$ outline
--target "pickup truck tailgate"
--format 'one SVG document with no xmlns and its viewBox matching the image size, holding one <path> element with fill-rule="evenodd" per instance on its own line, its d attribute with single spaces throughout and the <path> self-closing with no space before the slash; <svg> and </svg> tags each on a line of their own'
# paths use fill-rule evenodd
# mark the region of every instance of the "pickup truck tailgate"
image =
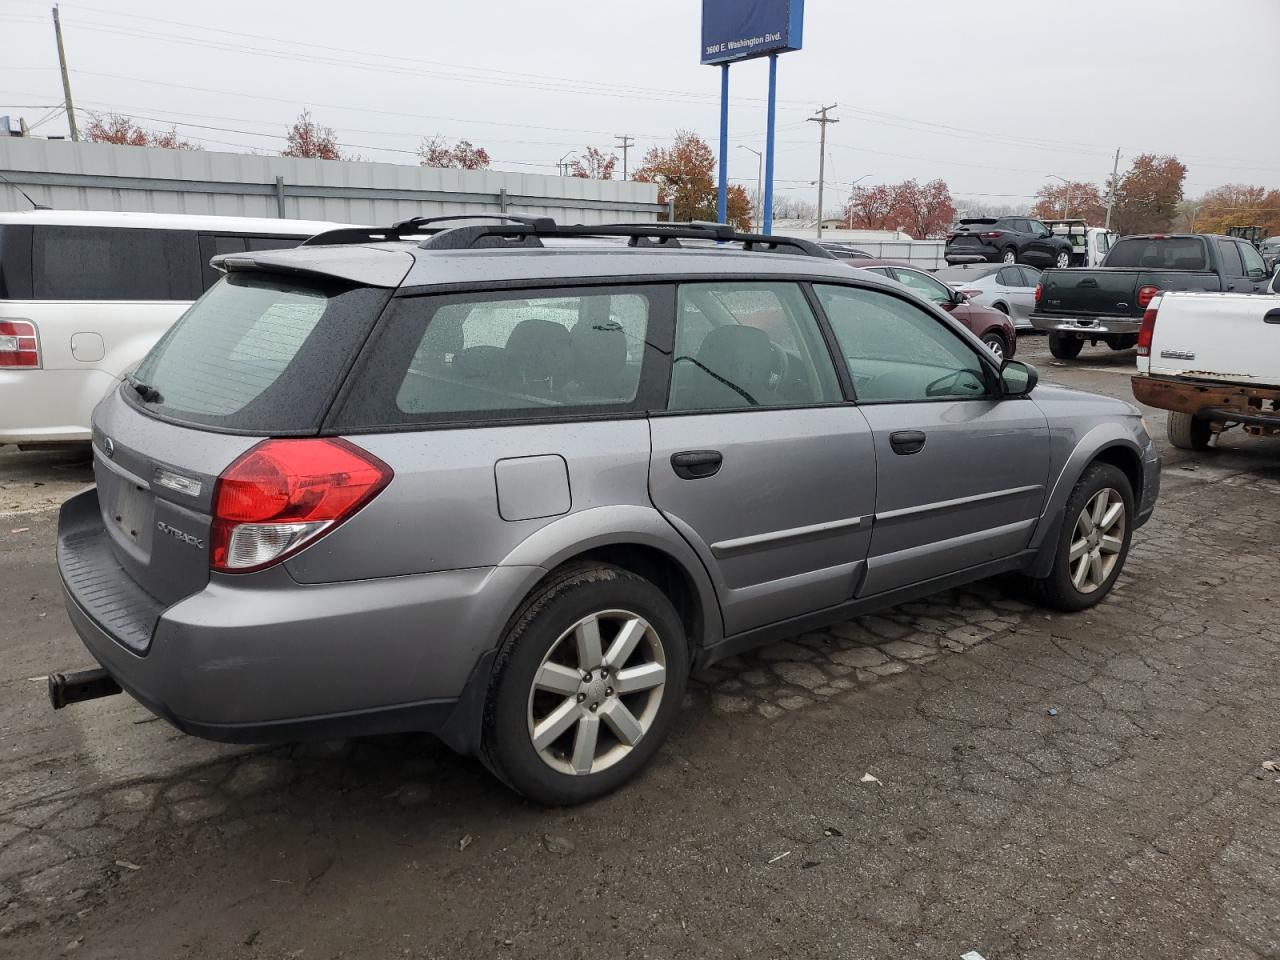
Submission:
<svg viewBox="0 0 1280 960">
<path fill-rule="evenodd" d="M 1040 312 L 1074 314 L 1131 316 L 1135 311 L 1136 289 L 1138 274 L 1137 270 L 1069 269 L 1045 271 L 1041 278 L 1042 293 L 1038 308 Z"/>
<path fill-rule="evenodd" d="M 1265 386 L 1280 386 L 1280 297 L 1215 293 L 1170 293 L 1162 296 L 1152 305 L 1157 307 L 1149 358 L 1140 358 L 1140 370 L 1155 376 L 1171 376 Z"/>
</svg>

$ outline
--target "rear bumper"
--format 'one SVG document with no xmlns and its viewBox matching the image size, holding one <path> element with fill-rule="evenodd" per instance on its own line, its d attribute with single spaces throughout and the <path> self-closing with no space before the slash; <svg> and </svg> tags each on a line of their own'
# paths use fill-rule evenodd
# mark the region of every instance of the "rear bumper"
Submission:
<svg viewBox="0 0 1280 960">
<path fill-rule="evenodd" d="M 112 628 L 109 609 L 98 609 L 91 594 L 75 588 L 60 550 L 68 618 L 95 660 L 139 702 L 183 731 L 211 739 L 239 742 L 274 742 L 303 738 L 329 738 L 398 731 L 438 732 L 461 750 L 474 748 L 479 716 L 477 708 L 460 718 L 459 711 L 487 690 L 488 674 L 482 668 L 500 638 L 511 609 L 540 569 L 524 567 L 489 567 L 343 583 L 300 585 L 279 567 L 249 575 L 213 575 L 206 588 L 160 611 L 146 652 L 139 652 Z"/>
<path fill-rule="evenodd" d="M 1002 258 L 1002 251 L 988 245 L 984 244 L 980 246 L 968 246 L 951 249 L 944 249 L 944 258 L 948 264 L 957 264 L 991 262 L 999 262 Z"/>
<path fill-rule="evenodd" d="M 1280 426 L 1280 412 L 1263 410 L 1260 404 L 1269 403 L 1280 408 L 1280 387 L 1254 387 L 1223 382 L 1145 375 L 1136 375 L 1131 380 L 1134 396 L 1141 403 L 1157 408 L 1220 420 L 1233 420 L 1267 427 Z"/>
<path fill-rule="evenodd" d="M 1038 314 L 1033 313 L 1030 319 L 1033 327 L 1042 331 L 1071 333 L 1086 338 L 1113 335 L 1137 335 L 1141 327 L 1141 320 L 1116 317 L 1073 317 Z"/>
</svg>

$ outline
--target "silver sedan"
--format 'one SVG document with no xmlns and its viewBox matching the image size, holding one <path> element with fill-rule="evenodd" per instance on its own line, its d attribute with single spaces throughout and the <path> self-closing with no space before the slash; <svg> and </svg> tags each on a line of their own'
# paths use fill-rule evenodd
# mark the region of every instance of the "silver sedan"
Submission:
<svg viewBox="0 0 1280 960">
<path fill-rule="evenodd" d="M 1032 329 L 1030 318 L 1035 306 L 1034 291 L 1039 282 L 1040 270 L 1024 265 L 977 263 L 944 267 L 934 272 L 936 277 L 967 296 L 970 302 L 997 309 L 1009 315 L 1017 329 Z"/>
</svg>

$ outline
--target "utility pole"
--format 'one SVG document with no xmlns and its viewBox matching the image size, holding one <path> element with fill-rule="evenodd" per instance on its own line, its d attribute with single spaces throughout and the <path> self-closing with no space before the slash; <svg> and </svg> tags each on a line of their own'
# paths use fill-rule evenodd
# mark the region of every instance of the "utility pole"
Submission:
<svg viewBox="0 0 1280 960">
<path fill-rule="evenodd" d="M 1105 227 L 1109 231 L 1112 219 L 1112 214 L 1118 182 L 1118 165 L 1120 157 L 1120 149 L 1117 148 L 1113 165 L 1113 172 L 1109 188 Z"/>
<path fill-rule="evenodd" d="M 836 108 L 838 104 L 818 108 L 818 115 L 808 118 L 809 121 L 820 123 L 820 156 L 817 201 L 817 236 L 820 241 L 822 236 L 823 216 L 823 185 L 825 166 L 825 148 L 826 124 L 839 122 L 839 120 L 827 116 L 828 111 Z"/>
<path fill-rule="evenodd" d="M 628 180 L 628 154 L 629 148 L 635 144 L 635 139 L 627 135 L 616 135 L 616 138 L 621 142 L 616 145 L 623 151 L 623 162 L 624 166 L 623 173 L 623 180 Z"/>
<path fill-rule="evenodd" d="M 55 5 L 52 9 L 52 14 L 64 93 L 65 105 L 69 126 L 72 142 L 79 142 L 78 130 L 75 115 L 64 47 L 58 7 Z"/>
<path fill-rule="evenodd" d="M 739 147 L 747 150 L 757 155 L 758 159 L 758 172 L 757 193 L 754 214 L 755 212 L 755 230 L 758 232 L 763 229 L 762 224 L 761 204 L 763 199 L 763 160 L 764 156 L 763 152 L 745 145 L 740 144 Z"/>
</svg>

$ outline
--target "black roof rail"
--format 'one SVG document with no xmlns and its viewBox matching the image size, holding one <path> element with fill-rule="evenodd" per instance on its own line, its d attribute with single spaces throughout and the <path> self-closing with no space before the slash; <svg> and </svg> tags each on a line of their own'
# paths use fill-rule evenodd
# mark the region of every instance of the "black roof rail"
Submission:
<svg viewBox="0 0 1280 960">
<path fill-rule="evenodd" d="M 554 221 L 549 218 L 542 218 L 500 214 L 456 214 L 431 217 L 414 217 L 394 223 L 389 228 L 369 227 L 340 228 L 320 233 L 304 241 L 301 245 L 323 245 L 352 244 L 403 240 L 415 235 L 436 233 L 448 228 L 439 225 L 458 221 L 491 220 L 527 225 L 543 223 L 554 225 Z"/>
<path fill-rule="evenodd" d="M 560 225 L 548 218 L 526 218 L 512 223 L 461 226 L 432 232 L 420 242 L 420 248 L 430 250 L 456 250 L 514 246 L 523 247 L 541 247 L 543 238 L 571 238 L 624 237 L 632 247 L 649 247 L 680 248 L 679 240 L 697 240 L 719 243 L 727 242 L 740 243 L 745 251 L 786 252 L 826 259 L 836 258 L 815 242 L 798 238 L 737 232 L 729 224 L 700 222 L 678 223 L 661 222 L 590 225 Z"/>
</svg>

